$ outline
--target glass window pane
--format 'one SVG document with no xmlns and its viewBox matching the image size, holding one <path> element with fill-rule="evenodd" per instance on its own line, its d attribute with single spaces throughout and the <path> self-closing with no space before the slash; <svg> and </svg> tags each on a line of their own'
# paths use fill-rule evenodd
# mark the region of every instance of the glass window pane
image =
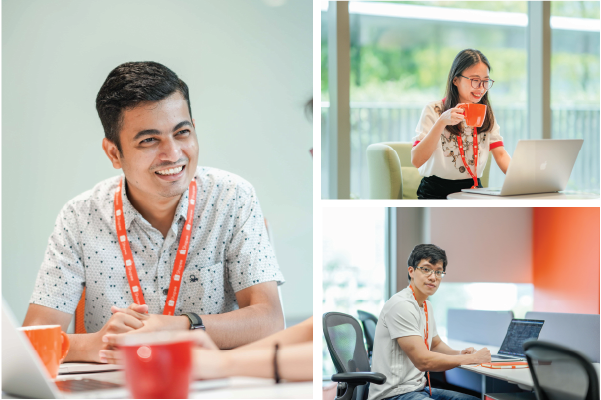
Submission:
<svg viewBox="0 0 601 400">
<path fill-rule="evenodd" d="M 329 124 L 328 117 L 329 103 L 328 70 L 328 20 L 327 15 L 328 1 L 322 1 L 321 26 L 321 115 L 321 198 L 328 199 L 328 184 L 329 180 L 328 171 L 329 149 L 328 140 Z"/>
<path fill-rule="evenodd" d="M 551 60 L 551 97 L 552 119 L 552 138 L 562 139 L 583 138 L 584 142 L 571 176 L 567 190 L 579 190 L 599 193 L 599 177 L 600 163 L 599 159 L 600 105 L 600 41 L 599 36 L 600 28 L 600 7 L 598 1 L 553 1 L 551 5 L 552 51 Z"/>
<path fill-rule="evenodd" d="M 381 207 L 373 208 L 328 208 L 323 208 L 323 312 L 335 311 L 349 314 L 357 318 L 356 310 L 363 310 L 378 315 L 384 303 L 386 274 L 384 261 L 385 225 L 385 209 Z M 336 372 L 332 363 L 324 337 L 323 340 L 323 373 L 325 379 Z"/>
</svg>

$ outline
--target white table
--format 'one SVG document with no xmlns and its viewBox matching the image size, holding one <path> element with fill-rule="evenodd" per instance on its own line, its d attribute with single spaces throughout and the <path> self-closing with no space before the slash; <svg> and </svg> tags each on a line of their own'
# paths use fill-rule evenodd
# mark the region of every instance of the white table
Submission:
<svg viewBox="0 0 601 400">
<path fill-rule="evenodd" d="M 569 192 L 564 192 L 543 193 L 523 195 L 505 196 L 498 196 L 461 192 L 453 193 L 447 196 L 447 199 L 452 200 L 584 200 L 599 199 L 601 195 L 591 193 Z"/>
<path fill-rule="evenodd" d="M 506 381 L 516 385 L 525 390 L 533 390 L 533 382 L 529 368 L 519 369 L 492 369 L 474 365 L 462 365 L 459 368 L 471 371 L 480 374 L 482 377 L 482 397 L 486 392 L 486 381 L 485 377 L 489 377 Z M 496 346 L 478 344 L 454 340 L 449 340 L 447 345 L 456 350 L 461 350 L 470 347 L 472 347 L 478 350 L 485 347 L 489 349 L 492 355 L 498 353 L 500 348 Z M 600 363 L 592 363 L 599 375 Z"/>
<path fill-rule="evenodd" d="M 313 382 L 287 383 L 281 383 L 276 385 L 273 379 L 254 378 L 246 377 L 232 377 L 232 378 L 217 380 L 195 381 L 191 384 L 189 398 L 228 399 L 251 399 L 255 398 L 266 399 L 309 399 L 313 398 Z M 66 378 L 82 378 L 93 379 L 125 385 L 125 377 L 123 371 L 113 371 L 109 372 L 100 372 L 81 374 L 58 375 L 57 381 Z M 111 395 L 112 398 L 132 398 L 128 391 L 119 389 L 119 392 L 115 395 Z M 2 398 L 14 398 L 5 393 L 2 393 Z M 80 392 L 82 398 L 85 397 L 85 392 Z"/>
</svg>

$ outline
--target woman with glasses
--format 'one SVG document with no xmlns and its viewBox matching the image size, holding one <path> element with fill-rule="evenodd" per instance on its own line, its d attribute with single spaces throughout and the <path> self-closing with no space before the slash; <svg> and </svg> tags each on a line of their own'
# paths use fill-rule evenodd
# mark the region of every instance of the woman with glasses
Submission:
<svg viewBox="0 0 601 400">
<path fill-rule="evenodd" d="M 448 195 L 472 187 L 476 178 L 480 188 L 480 178 L 483 174 L 490 152 L 494 156 L 496 163 L 505 174 L 511 158 L 504 148 L 499 126 L 496 122 L 488 96 L 488 91 L 495 82 L 488 76 L 491 68 L 487 58 L 479 50 L 467 49 L 460 52 L 454 59 L 448 78 L 445 98 L 428 104 L 424 109 L 416 129 L 417 135 L 414 139 L 414 143 L 411 155 L 412 164 L 419 169 L 420 174 L 423 178 L 417 192 L 419 199 L 446 199 Z M 487 105 L 483 126 L 477 129 L 477 142 L 478 158 L 474 158 L 474 149 L 473 128 L 465 125 L 464 120 L 463 109 L 456 106 L 467 103 L 475 103 Z M 463 143 L 463 157 L 458 144 Z"/>
</svg>

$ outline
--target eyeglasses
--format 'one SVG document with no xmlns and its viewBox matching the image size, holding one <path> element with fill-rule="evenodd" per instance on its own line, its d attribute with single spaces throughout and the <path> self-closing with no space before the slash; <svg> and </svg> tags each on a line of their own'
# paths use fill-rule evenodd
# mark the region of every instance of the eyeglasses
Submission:
<svg viewBox="0 0 601 400">
<path fill-rule="evenodd" d="M 446 275 L 446 273 L 440 270 L 435 270 L 437 271 L 424 267 L 418 267 L 420 266 L 416 267 L 416 268 L 421 270 L 423 274 L 424 274 L 429 277 L 433 272 L 436 276 L 436 278 L 441 279 Z"/>
<path fill-rule="evenodd" d="M 490 80 L 490 79 L 486 80 L 482 80 L 478 78 L 468 78 L 464 76 L 460 75 L 459 76 L 463 78 L 468 79 L 471 81 L 472 88 L 477 89 L 480 87 L 481 83 L 483 84 L 484 89 L 488 90 L 493 86 L 494 80 Z"/>
</svg>

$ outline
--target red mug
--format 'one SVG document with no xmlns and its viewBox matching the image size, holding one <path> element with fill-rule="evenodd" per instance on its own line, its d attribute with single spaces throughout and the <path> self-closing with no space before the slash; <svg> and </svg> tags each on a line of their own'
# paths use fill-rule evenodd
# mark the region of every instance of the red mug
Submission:
<svg viewBox="0 0 601 400">
<path fill-rule="evenodd" d="M 119 347 L 122 352 L 125 370 L 126 385 L 133 397 L 138 399 L 149 398 L 159 399 L 164 398 L 177 398 L 181 399 L 188 398 L 190 384 L 192 377 L 192 340 L 179 339 L 171 332 L 158 332 L 143 334 L 132 334 L 124 337 Z"/>
<path fill-rule="evenodd" d="M 42 362 L 45 366 L 51 378 L 54 379 L 57 377 L 60 363 L 62 362 L 68 352 L 70 344 L 68 337 L 61 329 L 61 325 L 45 325 L 41 326 L 32 326 L 17 328 L 26 335 L 39 356 Z"/>
<path fill-rule="evenodd" d="M 464 113 L 465 121 L 467 126 L 476 127 L 481 127 L 485 119 L 487 106 L 482 104 L 470 103 L 463 103 L 456 106 L 460 108 L 464 109 Z"/>
</svg>

